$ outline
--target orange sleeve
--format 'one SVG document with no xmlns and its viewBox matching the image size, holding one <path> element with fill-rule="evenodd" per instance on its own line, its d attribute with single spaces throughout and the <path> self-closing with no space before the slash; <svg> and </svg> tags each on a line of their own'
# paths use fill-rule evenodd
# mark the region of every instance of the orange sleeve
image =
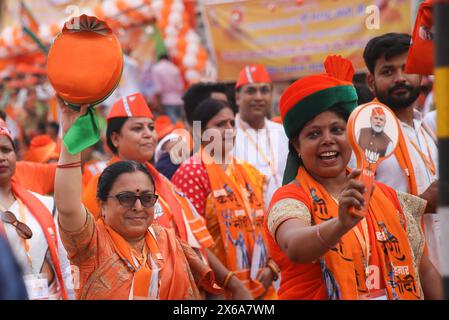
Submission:
<svg viewBox="0 0 449 320">
<path fill-rule="evenodd" d="M 84 205 L 87 209 L 95 218 L 96 219 L 98 219 L 100 212 L 100 210 L 96 196 L 97 187 L 98 183 L 99 175 L 96 175 L 95 177 L 91 179 L 89 183 L 85 186 L 82 197 L 82 201 Z"/>
<path fill-rule="evenodd" d="M 54 192 L 54 185 L 56 169 L 57 164 L 55 163 L 46 164 L 26 161 L 17 161 L 16 164 L 16 170 L 14 175 L 14 179 L 23 187 L 28 190 L 44 195 L 51 194 Z"/>
</svg>

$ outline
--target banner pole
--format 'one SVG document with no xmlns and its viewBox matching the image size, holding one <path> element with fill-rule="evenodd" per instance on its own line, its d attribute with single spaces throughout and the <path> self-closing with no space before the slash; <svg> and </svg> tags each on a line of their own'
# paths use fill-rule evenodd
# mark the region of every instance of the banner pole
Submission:
<svg viewBox="0 0 449 320">
<path fill-rule="evenodd" d="M 433 12 L 435 32 L 435 94 L 437 110 L 437 130 L 439 150 L 439 195 L 438 212 L 441 218 L 441 235 L 440 239 L 441 243 L 440 249 L 441 265 L 441 272 L 443 281 L 444 293 L 444 298 L 449 300 L 449 246 L 446 244 L 449 243 L 449 0 L 434 0 L 433 7 Z"/>
</svg>

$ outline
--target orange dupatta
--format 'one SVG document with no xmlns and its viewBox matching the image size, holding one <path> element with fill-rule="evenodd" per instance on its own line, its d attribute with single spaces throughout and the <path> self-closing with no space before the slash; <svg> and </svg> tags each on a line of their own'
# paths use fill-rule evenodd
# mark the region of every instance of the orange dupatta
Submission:
<svg viewBox="0 0 449 320">
<path fill-rule="evenodd" d="M 252 293 L 255 298 L 259 297 L 265 292 L 265 288 L 256 278 L 259 271 L 264 268 L 267 260 L 266 237 L 263 227 L 264 208 L 261 191 L 256 188 L 241 164 L 236 163 L 234 158 L 231 166 L 237 181 L 233 181 L 224 171 L 221 166 L 215 163 L 207 154 L 203 153 L 203 162 L 208 174 L 213 195 L 213 200 L 217 214 L 221 236 L 226 254 L 226 266 L 238 276 Z"/>
<path fill-rule="evenodd" d="M 58 252 L 58 247 L 57 232 L 53 217 L 52 215 L 45 205 L 30 192 L 21 186 L 13 178 L 11 182 L 12 191 L 16 197 L 18 197 L 25 205 L 38 222 L 42 229 L 47 242 L 53 266 L 54 267 L 59 284 L 59 290 L 63 299 L 67 300 L 68 296 L 65 287 L 60 264 Z"/>
<path fill-rule="evenodd" d="M 384 286 L 389 299 L 422 299 L 423 295 L 419 281 L 413 265 L 411 249 L 408 240 L 407 234 L 400 222 L 397 208 L 383 191 L 383 186 L 379 184 L 379 188 L 375 188 L 370 200 L 366 217 L 372 251 L 369 265 L 375 267 L 369 269 L 372 271 L 378 268 Z M 327 294 L 330 299 L 359 299 L 361 295 L 368 293 L 363 262 L 359 243 L 355 232 L 348 232 L 343 236 L 335 249 L 329 251 L 320 259 L 323 276 L 326 284 Z M 318 224 L 338 216 L 338 205 L 321 184 L 317 182 L 301 167 L 298 172 L 296 179 L 304 189 L 309 197 L 312 204 L 312 219 L 314 223 Z M 376 275 L 370 272 L 369 278 Z"/>
<path fill-rule="evenodd" d="M 98 224 L 104 227 L 107 231 L 113 243 L 116 252 L 127 265 L 133 273 L 133 280 L 130 295 L 130 299 L 159 299 L 159 274 L 160 264 L 163 263 L 163 258 L 156 241 L 155 237 L 152 233 L 152 229 L 146 232 L 145 239 L 145 243 L 143 251 L 143 262 L 139 263 L 138 259 L 133 253 L 131 245 L 121 236 L 110 227 L 104 223 L 104 219 L 99 219 Z M 152 267 L 152 268 L 149 267 L 147 261 L 149 257 Z M 146 252 L 149 248 L 150 252 Z"/>
</svg>

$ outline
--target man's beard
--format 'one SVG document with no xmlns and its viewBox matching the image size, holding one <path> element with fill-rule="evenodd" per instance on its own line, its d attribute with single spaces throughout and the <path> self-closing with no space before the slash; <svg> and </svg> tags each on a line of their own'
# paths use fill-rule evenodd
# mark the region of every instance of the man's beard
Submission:
<svg viewBox="0 0 449 320">
<path fill-rule="evenodd" d="M 379 133 L 383 132 L 384 128 L 384 126 L 378 126 L 374 125 L 373 124 L 372 129 L 374 132 L 379 134 Z"/>
<path fill-rule="evenodd" d="M 378 100 L 382 103 L 393 109 L 399 109 L 406 108 L 412 105 L 417 99 L 420 93 L 420 87 L 413 87 L 408 85 L 402 84 L 397 84 L 391 88 L 386 92 L 380 92 L 376 87 L 375 89 Z M 410 92 L 408 98 L 396 98 L 391 94 L 398 89 L 405 89 Z"/>
</svg>

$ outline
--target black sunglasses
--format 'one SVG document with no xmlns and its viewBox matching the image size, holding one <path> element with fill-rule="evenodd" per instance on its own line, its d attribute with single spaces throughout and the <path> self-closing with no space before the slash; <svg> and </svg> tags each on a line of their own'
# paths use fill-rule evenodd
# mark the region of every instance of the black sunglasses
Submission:
<svg viewBox="0 0 449 320">
<path fill-rule="evenodd" d="M 136 200 L 139 199 L 143 207 L 148 208 L 150 208 L 154 206 L 157 201 L 158 197 L 158 195 L 151 193 L 143 193 L 140 195 L 136 195 L 135 193 L 129 192 L 125 192 L 117 194 L 114 196 L 110 196 L 107 198 L 116 198 L 120 204 L 121 205 L 126 208 L 132 208 L 135 204 Z"/>
<path fill-rule="evenodd" d="M 12 212 L 8 211 L 6 211 L 1 213 L 1 218 L 4 223 L 10 224 L 14 226 L 18 235 L 22 238 L 25 239 L 29 239 L 31 238 L 33 234 L 31 229 L 26 224 L 19 221 Z"/>
</svg>

